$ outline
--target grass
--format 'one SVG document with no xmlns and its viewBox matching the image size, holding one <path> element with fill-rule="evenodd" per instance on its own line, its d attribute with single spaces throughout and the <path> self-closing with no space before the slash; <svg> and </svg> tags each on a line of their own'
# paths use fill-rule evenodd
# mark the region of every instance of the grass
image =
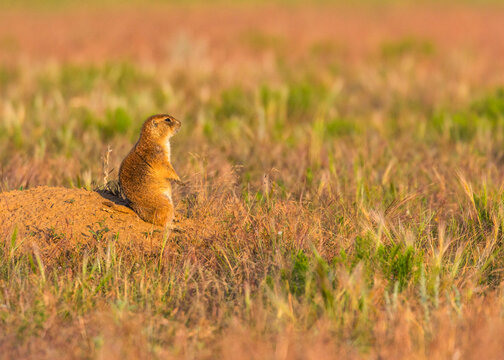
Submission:
<svg viewBox="0 0 504 360">
<path fill-rule="evenodd" d="M 145 251 L 117 241 L 123 234 L 112 234 L 101 222 L 88 226 L 92 239 L 84 246 L 70 246 L 55 257 L 36 248 L 22 253 L 21 245 L 30 241 L 13 228 L 0 247 L 0 347 L 5 357 L 134 358 L 302 358 L 329 357 L 358 358 L 472 358 L 478 353 L 497 358 L 503 349 L 498 337 L 504 328 L 502 309 L 504 198 L 502 165 L 504 142 L 504 90 L 470 78 L 472 60 L 464 58 L 458 70 L 429 43 L 411 38 L 384 44 L 381 51 L 363 63 L 342 65 L 340 59 L 309 54 L 296 62 L 283 58 L 284 49 L 278 53 L 272 70 L 263 71 L 234 64 L 229 67 L 203 67 L 196 60 L 181 68 L 169 63 L 143 65 L 134 63 L 13 65 L 0 67 L 0 190 L 26 189 L 40 184 L 92 188 L 100 184 L 103 173 L 101 158 L 106 155 L 114 178 L 121 160 L 136 139 L 143 120 L 152 113 L 169 111 L 184 123 L 172 145 L 174 166 L 187 184 L 175 192 L 184 214 L 200 224 L 200 229 L 189 229 L 189 240 L 176 232 L 166 237 L 159 251 Z M 257 48 L 283 46 L 281 41 L 251 33 L 249 40 Z M 70 235 L 53 228 L 48 241 L 65 243 Z M 473 90 L 454 96 L 454 87 L 463 82 Z M 428 79 L 421 74 L 439 64 Z"/>
</svg>

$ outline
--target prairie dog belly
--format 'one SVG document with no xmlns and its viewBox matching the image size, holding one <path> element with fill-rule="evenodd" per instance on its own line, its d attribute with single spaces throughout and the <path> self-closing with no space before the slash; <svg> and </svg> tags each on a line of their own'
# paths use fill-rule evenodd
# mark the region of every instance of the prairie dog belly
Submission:
<svg viewBox="0 0 504 360">
<path fill-rule="evenodd" d="M 168 189 L 163 191 L 163 196 L 164 196 L 171 202 L 169 203 L 173 203 L 172 198 L 172 193 L 171 189 Z"/>
</svg>

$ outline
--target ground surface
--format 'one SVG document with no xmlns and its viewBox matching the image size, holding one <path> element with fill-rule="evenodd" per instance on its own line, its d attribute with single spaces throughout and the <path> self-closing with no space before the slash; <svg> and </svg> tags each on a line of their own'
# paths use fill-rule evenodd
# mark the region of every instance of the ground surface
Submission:
<svg viewBox="0 0 504 360">
<path fill-rule="evenodd" d="M 209 4 L 169 5 L 111 1 L 84 8 L 64 0 L 45 6 L 27 0 L 0 11 L 0 358 L 82 358 L 125 359 L 178 358 L 271 359 L 500 359 L 504 349 L 501 337 L 504 327 L 504 88 L 504 19 L 504 9 L 500 4 L 458 3 L 406 5 L 366 1 L 353 6 L 306 2 L 267 4 L 247 0 L 238 5 Z M 151 114 L 168 112 L 182 121 L 182 129 L 172 140 L 172 164 L 184 182 L 173 190 L 181 232 L 159 232 L 110 198 L 93 191 L 116 179 L 118 166 L 137 139 L 142 121 Z"/>
<path fill-rule="evenodd" d="M 43 186 L 24 191 L 13 191 L 0 194 L 0 211 L 2 215 L 0 229 L 3 238 L 8 238 L 16 228 L 17 236 L 26 240 L 24 246 L 35 246 L 53 252 L 52 256 L 59 256 L 53 251 L 65 251 L 68 246 L 82 246 L 111 235 L 126 241 L 134 242 L 137 246 L 143 244 L 152 245 L 152 240 L 158 245 L 164 233 L 163 229 L 142 221 L 133 211 L 124 205 L 116 204 L 110 200 L 120 202 L 110 194 L 99 195 L 99 193 L 82 189 L 72 189 Z"/>
</svg>

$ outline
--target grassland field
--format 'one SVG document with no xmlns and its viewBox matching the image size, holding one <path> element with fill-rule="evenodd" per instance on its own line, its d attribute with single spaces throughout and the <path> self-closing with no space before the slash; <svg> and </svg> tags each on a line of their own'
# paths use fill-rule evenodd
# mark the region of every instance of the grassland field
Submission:
<svg viewBox="0 0 504 360">
<path fill-rule="evenodd" d="M 503 359 L 504 305 L 504 62 L 504 9 L 500 4 L 400 5 L 285 4 L 197 5 L 138 4 L 34 9 L 26 5 L 0 10 L 0 194 L 45 185 L 93 190 L 116 178 L 119 164 L 137 138 L 144 118 L 165 111 L 183 121 L 181 130 L 172 141 L 172 161 L 184 183 L 173 188 L 180 216 L 197 224 L 182 234 L 170 233 L 150 252 L 117 240 L 129 234 L 111 232 L 99 221 L 89 225 L 98 230 L 83 238 L 47 224 L 46 237 L 36 240 L 18 235 L 21 224 L 0 227 L 0 358 L 161 359 Z"/>
</svg>

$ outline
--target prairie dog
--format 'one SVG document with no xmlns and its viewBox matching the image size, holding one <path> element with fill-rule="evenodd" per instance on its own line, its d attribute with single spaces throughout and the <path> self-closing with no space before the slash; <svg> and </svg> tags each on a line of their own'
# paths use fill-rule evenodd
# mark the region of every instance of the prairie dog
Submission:
<svg viewBox="0 0 504 360">
<path fill-rule="evenodd" d="M 171 181 L 181 181 L 171 163 L 171 154 L 170 139 L 179 129 L 181 125 L 180 121 L 167 114 L 160 114 L 149 117 L 143 124 L 139 140 L 122 162 L 119 171 L 119 179 L 120 185 L 132 208 L 144 221 L 163 226 L 171 225 L 174 215 L 174 209 L 172 199 L 172 190 Z"/>
</svg>

